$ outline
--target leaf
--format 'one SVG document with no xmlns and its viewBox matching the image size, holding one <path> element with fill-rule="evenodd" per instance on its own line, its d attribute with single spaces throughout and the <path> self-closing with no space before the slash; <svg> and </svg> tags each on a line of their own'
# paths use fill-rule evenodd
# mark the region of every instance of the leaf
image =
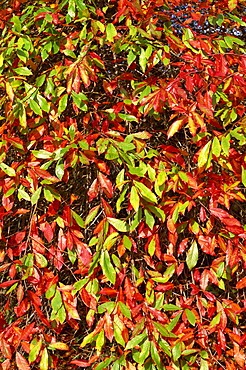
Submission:
<svg viewBox="0 0 246 370">
<path fill-rule="evenodd" d="M 26 67 L 18 67 L 20 68 L 15 68 L 14 71 L 17 75 L 28 76 L 32 75 L 32 72 Z"/>
<path fill-rule="evenodd" d="M 36 114 L 40 116 L 42 116 L 42 111 L 36 101 L 32 99 L 30 99 L 29 104 L 30 107 L 32 111 Z"/>
<path fill-rule="evenodd" d="M 112 264 L 110 258 L 109 254 L 107 250 L 104 251 L 103 250 L 100 259 L 100 263 L 104 274 L 112 284 L 115 284 L 116 278 L 116 273 L 115 269 Z"/>
<path fill-rule="evenodd" d="M 132 186 L 130 194 L 130 203 L 135 211 L 137 212 L 139 208 L 140 199 L 136 188 L 135 186 Z"/>
<path fill-rule="evenodd" d="M 107 39 L 109 42 L 113 42 L 114 41 L 114 37 L 117 35 L 117 31 L 115 27 L 112 23 L 108 23 L 106 27 L 106 35 Z"/>
<path fill-rule="evenodd" d="M 112 356 L 108 358 L 102 362 L 101 362 L 97 365 L 96 366 L 94 369 L 95 370 L 100 370 L 107 369 L 109 364 L 117 359 L 115 358 L 117 357 Z"/>
<path fill-rule="evenodd" d="M 137 181 L 133 181 L 134 184 L 138 189 L 141 195 L 149 201 L 155 203 L 157 203 L 157 199 L 155 194 L 148 188 L 142 183 Z"/>
<path fill-rule="evenodd" d="M 176 336 L 168 331 L 164 326 L 157 322 L 153 322 L 154 325 L 159 332 L 163 337 L 176 337 Z"/>
<path fill-rule="evenodd" d="M 113 187 L 111 182 L 105 175 L 100 172 L 99 172 L 98 176 L 98 180 L 101 187 L 105 194 L 110 198 L 114 197 L 113 196 Z"/>
<path fill-rule="evenodd" d="M 158 369 L 162 369 L 163 368 L 161 363 L 161 359 L 160 358 L 158 349 L 157 349 L 155 344 L 152 340 L 151 342 L 151 357 L 154 362 L 157 366 Z"/>
<path fill-rule="evenodd" d="M 64 94 L 59 101 L 58 110 L 58 115 L 60 116 L 61 113 L 64 112 L 67 107 L 68 95 L 69 94 Z"/>
<path fill-rule="evenodd" d="M 51 343 L 49 344 L 49 348 L 54 349 L 64 350 L 67 351 L 69 350 L 69 346 L 66 344 L 62 342 L 57 342 L 55 343 Z"/>
<path fill-rule="evenodd" d="M 185 309 L 185 312 L 188 320 L 192 326 L 194 326 L 196 322 L 196 317 L 192 311 L 188 309 Z"/>
<path fill-rule="evenodd" d="M 48 159 L 52 157 L 53 155 L 54 154 L 45 150 L 33 150 L 32 153 L 36 158 L 43 159 Z"/>
<path fill-rule="evenodd" d="M 169 128 L 167 134 L 168 139 L 172 137 L 176 132 L 180 130 L 183 125 L 187 122 L 187 118 L 186 117 L 182 117 L 184 118 L 178 120 L 173 123 L 172 124 Z"/>
<path fill-rule="evenodd" d="M 169 311 L 173 311 L 182 310 L 182 308 L 173 304 L 164 304 L 163 307 L 164 310 Z"/>
<path fill-rule="evenodd" d="M 2 162 L 1 164 L 0 162 L 0 167 L 7 175 L 12 177 L 16 176 L 16 174 L 15 170 L 11 167 Z"/>
<path fill-rule="evenodd" d="M 194 240 L 190 248 L 187 253 L 186 259 L 186 263 L 190 271 L 193 267 L 197 266 L 196 265 L 198 260 L 198 248 L 196 240 L 195 242 Z"/>
<path fill-rule="evenodd" d="M 241 174 L 242 178 L 242 182 L 245 188 L 246 186 L 246 170 L 242 165 L 241 169 L 242 167 L 242 176 Z"/>
<path fill-rule="evenodd" d="M 32 343 L 33 341 L 31 343 L 31 347 L 30 345 L 31 351 L 29 353 L 28 361 L 30 362 L 34 362 L 37 358 L 40 352 L 42 346 L 42 342 L 41 340 L 39 341 L 38 342 L 34 344 Z"/>
<path fill-rule="evenodd" d="M 40 187 L 32 194 L 31 198 L 31 202 L 33 206 L 34 205 L 38 202 L 42 189 L 42 187 Z"/>
<path fill-rule="evenodd" d="M 48 352 L 46 348 L 44 348 L 42 354 L 41 359 L 39 365 L 40 370 L 48 370 L 49 364 L 49 357 Z"/>
<path fill-rule="evenodd" d="M 147 336 L 146 332 L 143 333 L 138 335 L 134 337 L 129 341 L 128 342 L 125 348 L 125 350 L 127 350 L 133 348 L 139 344 L 143 339 L 147 337 Z"/>
<path fill-rule="evenodd" d="M 123 315 L 129 319 L 131 320 L 131 312 L 130 310 L 123 302 L 119 301 L 118 304 Z"/>
<path fill-rule="evenodd" d="M 30 370 L 30 367 L 26 359 L 18 352 L 16 352 L 16 364 L 18 368 L 18 369 L 23 370 Z"/>
<path fill-rule="evenodd" d="M 228 7 L 230 11 L 232 11 L 236 8 L 238 4 L 238 0 L 228 0 Z"/>
<path fill-rule="evenodd" d="M 108 222 L 117 230 L 121 232 L 126 232 L 130 230 L 129 226 L 126 221 L 123 221 L 115 218 L 107 217 Z"/>
<path fill-rule="evenodd" d="M 97 215 L 100 208 L 100 205 L 93 207 L 90 211 L 85 220 L 85 224 L 84 224 L 85 226 L 89 224 L 94 220 Z"/>
<path fill-rule="evenodd" d="M 236 289 L 242 289 L 246 287 L 246 277 L 242 278 L 236 285 Z"/>
<path fill-rule="evenodd" d="M 8 287 L 14 284 L 20 280 L 18 279 L 14 280 L 12 280 L 6 281 L 0 284 L 0 287 Z"/>
<path fill-rule="evenodd" d="M 209 142 L 205 144 L 205 145 L 201 150 L 198 157 L 198 167 L 200 168 L 204 166 L 208 163 L 209 156 L 211 144 L 211 141 L 209 141 Z"/>
<path fill-rule="evenodd" d="M 73 360 L 69 363 L 82 367 L 88 367 L 92 365 L 86 360 L 78 359 L 77 360 Z"/>
<path fill-rule="evenodd" d="M 218 158 L 220 155 L 221 150 L 221 146 L 218 138 L 216 137 L 214 137 L 212 144 L 212 153 Z"/>
</svg>

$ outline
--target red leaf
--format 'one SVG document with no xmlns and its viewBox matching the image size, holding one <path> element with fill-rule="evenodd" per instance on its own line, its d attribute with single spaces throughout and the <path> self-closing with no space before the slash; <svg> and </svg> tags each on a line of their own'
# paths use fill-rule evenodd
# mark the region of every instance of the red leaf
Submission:
<svg viewBox="0 0 246 370">
<path fill-rule="evenodd" d="M 105 334 L 107 338 L 110 342 L 112 342 L 114 335 L 114 333 L 113 324 L 110 316 L 107 311 L 104 316 L 105 320 L 104 328 L 105 332 Z"/>
<path fill-rule="evenodd" d="M 216 297 L 214 296 L 215 295 L 209 292 L 205 291 L 203 292 L 207 299 L 213 302 L 217 301 L 216 300 Z"/>
<path fill-rule="evenodd" d="M 42 303 L 38 295 L 35 293 L 29 290 L 27 292 L 30 299 L 30 300 L 38 306 L 41 306 L 42 304 Z"/>
<path fill-rule="evenodd" d="M 106 195 L 110 198 L 114 197 L 113 196 L 113 187 L 111 182 L 105 175 L 100 172 L 99 172 L 98 176 L 98 180 L 100 184 L 100 186 Z"/>
<path fill-rule="evenodd" d="M 84 288 L 82 288 L 80 292 L 81 297 L 85 305 L 90 308 L 94 310 L 95 312 L 97 309 L 97 302 L 95 298 Z"/>
<path fill-rule="evenodd" d="M 178 255 L 182 254 L 185 250 L 187 246 L 188 242 L 188 238 L 186 238 L 182 240 L 178 247 L 178 252 L 177 250 Z"/>
<path fill-rule="evenodd" d="M 89 198 L 89 202 L 94 199 L 94 198 L 98 196 L 98 181 L 96 178 L 92 183 L 87 193 L 87 194 Z"/>
<path fill-rule="evenodd" d="M 92 365 L 86 360 L 73 360 L 69 363 L 82 367 L 88 367 Z"/>
<path fill-rule="evenodd" d="M 106 288 L 106 287 L 102 289 L 101 289 L 99 293 L 100 294 L 105 295 L 109 295 L 116 296 L 118 294 L 118 290 L 110 288 Z"/>
<path fill-rule="evenodd" d="M 166 283 L 164 284 L 158 284 L 155 289 L 157 291 L 164 292 L 170 290 L 174 287 L 174 284 L 172 283 Z"/>
<path fill-rule="evenodd" d="M 15 280 L 11 280 L 4 282 L 0 284 L 0 287 L 6 287 L 10 286 L 19 281 L 19 279 Z"/>
<path fill-rule="evenodd" d="M 17 367 L 21 370 L 30 370 L 30 367 L 26 359 L 18 352 L 16 352 L 16 363 Z"/>
<path fill-rule="evenodd" d="M 162 323 L 167 323 L 168 320 L 166 315 L 163 314 L 163 313 L 156 309 L 152 307 L 148 307 L 149 312 L 155 317 L 155 319 Z"/>
<path fill-rule="evenodd" d="M 235 234 L 239 234 L 244 232 L 244 230 L 240 222 L 227 212 L 225 210 L 218 208 L 211 208 L 210 211 L 212 215 L 220 219 L 222 223 L 224 223 L 227 227 L 228 230 Z"/>
<path fill-rule="evenodd" d="M 242 278 L 238 283 L 237 282 L 236 289 L 241 289 L 246 287 L 246 277 Z"/>
</svg>

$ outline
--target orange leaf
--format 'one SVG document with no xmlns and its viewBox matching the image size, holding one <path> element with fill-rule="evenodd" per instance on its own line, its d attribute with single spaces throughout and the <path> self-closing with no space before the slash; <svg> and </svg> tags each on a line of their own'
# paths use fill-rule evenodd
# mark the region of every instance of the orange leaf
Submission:
<svg viewBox="0 0 246 370">
<path fill-rule="evenodd" d="M 246 287 L 246 277 L 242 278 L 238 283 L 237 282 L 236 289 L 241 289 L 245 287 Z"/>
<path fill-rule="evenodd" d="M 18 368 L 18 369 L 23 370 L 30 370 L 30 367 L 26 359 L 18 352 L 16 352 L 16 364 Z"/>
<path fill-rule="evenodd" d="M 168 132 L 167 133 L 168 139 L 173 136 L 176 132 L 180 130 L 183 125 L 187 122 L 187 117 L 182 116 L 184 117 L 183 118 L 175 121 L 169 128 Z"/>
</svg>

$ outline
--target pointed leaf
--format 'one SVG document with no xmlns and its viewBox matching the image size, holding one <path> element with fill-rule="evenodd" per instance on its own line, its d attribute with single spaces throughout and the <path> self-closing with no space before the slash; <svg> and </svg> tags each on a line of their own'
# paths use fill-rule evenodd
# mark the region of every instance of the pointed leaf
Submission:
<svg viewBox="0 0 246 370">
<path fill-rule="evenodd" d="M 198 248 L 196 240 L 195 242 L 194 240 L 190 248 L 187 253 L 186 259 L 186 263 L 190 271 L 193 267 L 197 266 L 196 265 L 198 260 Z"/>
</svg>

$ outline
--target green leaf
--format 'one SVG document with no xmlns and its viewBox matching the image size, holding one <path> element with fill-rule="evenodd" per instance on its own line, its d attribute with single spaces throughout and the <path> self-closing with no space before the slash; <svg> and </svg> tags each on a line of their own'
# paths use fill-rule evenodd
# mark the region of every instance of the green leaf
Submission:
<svg viewBox="0 0 246 370">
<path fill-rule="evenodd" d="M 172 349 L 172 354 L 174 362 L 175 362 L 180 358 L 181 354 L 181 343 L 179 342 L 178 341 Z"/>
<path fill-rule="evenodd" d="M 112 356 L 108 358 L 102 362 L 101 362 L 93 369 L 96 370 L 100 370 L 107 369 L 109 364 L 117 359 L 115 358 L 117 357 Z"/>
<path fill-rule="evenodd" d="M 109 250 L 116 242 L 119 238 L 119 233 L 115 232 L 113 233 L 111 233 L 106 239 L 103 244 L 103 248 L 107 249 Z"/>
<path fill-rule="evenodd" d="M 1 164 L 0 162 L 0 167 L 7 175 L 12 177 L 16 176 L 16 174 L 15 170 L 11 167 L 2 162 Z"/>
<path fill-rule="evenodd" d="M 131 318 L 131 313 L 130 309 L 122 302 L 120 301 L 119 300 L 118 305 L 121 311 L 124 316 L 131 320 L 132 316 Z"/>
<path fill-rule="evenodd" d="M 177 337 L 174 334 L 169 332 L 164 326 L 157 322 L 153 322 L 154 325 L 159 332 L 163 337 Z"/>
<path fill-rule="evenodd" d="M 44 348 L 42 354 L 41 359 L 39 365 L 40 370 L 48 370 L 49 364 L 49 357 L 48 352 L 46 348 Z"/>
<path fill-rule="evenodd" d="M 36 339 L 35 339 L 33 340 L 32 341 L 30 347 L 31 349 L 29 353 L 28 360 L 30 363 L 35 361 L 37 358 L 39 354 L 40 350 L 42 346 L 42 341 L 38 341 L 38 343 Z"/>
<path fill-rule="evenodd" d="M 105 342 L 105 339 L 104 330 L 101 330 L 98 335 L 96 341 L 96 343 L 95 348 L 100 351 L 103 346 Z"/>
<path fill-rule="evenodd" d="M 108 23 L 106 27 L 106 35 L 107 39 L 109 42 L 113 42 L 114 41 L 114 37 L 117 35 L 117 31 L 115 27 L 112 23 Z"/>
<path fill-rule="evenodd" d="M 19 68 L 15 68 L 14 71 L 17 75 L 28 76 L 32 75 L 32 72 L 26 67 L 17 67 Z"/>
<path fill-rule="evenodd" d="M 213 327 L 219 324 L 220 323 L 221 313 L 220 311 L 212 320 L 209 326 L 212 327 Z"/>
<path fill-rule="evenodd" d="M 218 158 L 220 155 L 221 150 L 221 146 L 218 138 L 216 137 L 214 137 L 212 144 L 212 153 Z"/>
<path fill-rule="evenodd" d="M 74 104 L 81 110 L 85 112 L 89 109 L 88 108 L 86 101 L 85 103 L 85 100 L 88 100 L 86 96 L 85 95 L 81 93 L 77 94 L 73 91 L 72 92 L 72 96 Z"/>
<path fill-rule="evenodd" d="M 125 348 L 125 350 L 133 348 L 139 344 L 143 339 L 147 337 L 147 336 L 146 332 L 143 333 L 138 335 L 134 337 L 129 341 L 128 342 Z"/>
<path fill-rule="evenodd" d="M 242 165 L 241 169 L 242 167 L 242 176 L 241 174 L 242 178 L 242 182 L 245 187 L 246 187 L 246 170 Z"/>
<path fill-rule="evenodd" d="M 167 355 L 169 357 L 171 357 L 171 348 L 169 344 L 167 343 L 169 342 L 167 342 L 161 338 L 159 338 L 158 343 L 159 345 Z"/>
<path fill-rule="evenodd" d="M 40 253 L 35 253 L 34 258 L 35 256 L 36 264 L 37 264 L 39 268 L 43 268 L 47 267 L 48 263 L 47 259 Z"/>
<path fill-rule="evenodd" d="M 138 189 L 141 195 L 149 201 L 155 203 L 157 203 L 157 199 L 154 193 L 142 183 L 141 183 L 137 181 L 133 181 L 134 184 Z"/>
<path fill-rule="evenodd" d="M 201 359 L 200 366 L 200 370 L 209 370 L 209 368 L 208 361 L 207 361 L 203 359 Z"/>
<path fill-rule="evenodd" d="M 119 113 L 118 116 L 124 120 L 127 121 L 131 121 L 129 122 L 133 121 L 138 122 L 138 120 L 135 116 L 121 113 Z M 134 144 L 132 144 L 131 147 L 132 149 L 135 148 Z"/>
<path fill-rule="evenodd" d="M 100 263 L 104 274 L 112 284 L 115 284 L 116 278 L 116 273 L 115 269 L 112 264 L 110 258 L 109 254 L 107 250 L 105 250 L 101 252 Z"/>
<path fill-rule="evenodd" d="M 195 326 L 196 320 L 196 318 L 193 312 L 188 309 L 185 309 L 185 312 L 188 320 L 192 326 Z"/>
<path fill-rule="evenodd" d="M 92 222 L 98 213 L 99 209 L 100 209 L 100 205 L 93 207 L 90 211 L 85 220 L 85 226 Z"/>
<path fill-rule="evenodd" d="M 42 116 L 42 111 L 36 101 L 32 99 L 30 99 L 29 104 L 30 107 L 32 111 L 36 114 L 40 116 Z"/>
<path fill-rule="evenodd" d="M 74 219 L 80 227 L 84 228 L 85 226 L 84 220 L 82 219 L 80 215 L 79 215 L 74 211 L 72 209 L 71 213 L 72 211 L 72 215 Z"/>
<path fill-rule="evenodd" d="M 117 230 L 121 232 L 125 232 L 129 231 L 129 225 L 125 222 L 127 221 L 123 221 L 115 218 L 107 217 L 108 222 Z"/>
<path fill-rule="evenodd" d="M 133 50 L 129 50 L 131 51 L 129 52 L 127 57 L 127 61 L 128 67 L 136 58 L 136 52 L 133 52 Z"/>
<path fill-rule="evenodd" d="M 52 157 L 53 155 L 54 154 L 45 150 L 41 150 L 41 149 L 39 150 L 32 150 L 32 153 L 36 158 L 41 159 L 48 159 Z"/>
<path fill-rule="evenodd" d="M 132 186 L 130 194 L 130 203 L 135 211 L 137 212 L 139 208 L 140 199 L 136 188 L 135 186 Z"/>
<path fill-rule="evenodd" d="M 164 304 L 163 306 L 164 310 L 169 311 L 173 311 L 182 310 L 182 308 L 173 304 Z"/>
<path fill-rule="evenodd" d="M 160 355 L 159 357 L 159 352 L 156 347 L 155 343 L 152 340 L 151 345 L 151 357 L 155 364 L 156 364 L 157 368 L 162 370 L 163 368 L 161 362 Z"/>
<path fill-rule="evenodd" d="M 31 202 L 33 206 L 34 205 L 38 202 L 42 189 L 42 187 L 40 187 L 32 194 L 31 198 Z"/>
<path fill-rule="evenodd" d="M 19 17 L 14 15 L 12 18 L 12 20 L 14 24 L 14 28 L 16 32 L 20 33 L 22 29 L 22 25 L 21 24 L 20 19 Z"/>
<path fill-rule="evenodd" d="M 38 94 L 36 98 L 37 98 L 38 104 L 39 104 L 41 109 L 46 112 L 48 113 L 50 109 L 50 105 L 43 96 L 42 96 Z"/>
<path fill-rule="evenodd" d="M 146 209 L 144 209 L 145 219 L 146 224 L 148 225 L 151 230 L 152 230 L 155 224 L 155 220 L 151 213 Z"/>
<path fill-rule="evenodd" d="M 198 248 L 196 240 L 195 242 L 194 240 L 190 248 L 187 253 L 186 259 L 186 263 L 190 271 L 193 267 L 197 266 L 196 265 L 198 260 Z"/>
<path fill-rule="evenodd" d="M 224 153 L 228 156 L 230 147 L 230 141 L 231 137 L 230 134 L 226 134 L 228 135 L 222 137 L 222 140 L 221 145 Z"/>
<path fill-rule="evenodd" d="M 139 364 L 142 365 L 145 361 L 148 356 L 149 356 L 150 352 L 150 347 L 151 343 L 147 338 L 144 343 L 142 345 L 141 350 L 139 354 Z"/>
<path fill-rule="evenodd" d="M 129 250 L 131 250 L 132 246 L 132 242 L 130 238 L 126 235 L 124 235 L 122 240 L 123 242 L 124 247 Z"/>
<path fill-rule="evenodd" d="M 204 166 L 208 163 L 209 156 L 211 144 L 211 141 L 209 141 L 209 142 L 205 144 L 205 145 L 200 152 L 198 158 L 198 167 L 200 168 Z"/>
<path fill-rule="evenodd" d="M 60 116 L 61 113 L 67 108 L 68 94 L 64 94 L 59 101 L 58 110 L 58 115 Z"/>
<path fill-rule="evenodd" d="M 62 305 L 58 311 L 56 315 L 56 318 L 61 324 L 64 323 L 67 317 L 66 311 L 64 306 Z"/>
<path fill-rule="evenodd" d="M 51 305 L 54 312 L 57 312 L 60 308 L 61 307 L 63 302 L 62 303 L 62 298 L 61 294 L 59 290 L 56 290 L 55 296 L 54 297 L 51 302 Z"/>
<path fill-rule="evenodd" d="M 55 173 L 58 179 L 61 180 L 62 180 L 62 179 L 64 175 L 64 162 L 62 161 L 58 161 L 56 164 Z"/>
</svg>

